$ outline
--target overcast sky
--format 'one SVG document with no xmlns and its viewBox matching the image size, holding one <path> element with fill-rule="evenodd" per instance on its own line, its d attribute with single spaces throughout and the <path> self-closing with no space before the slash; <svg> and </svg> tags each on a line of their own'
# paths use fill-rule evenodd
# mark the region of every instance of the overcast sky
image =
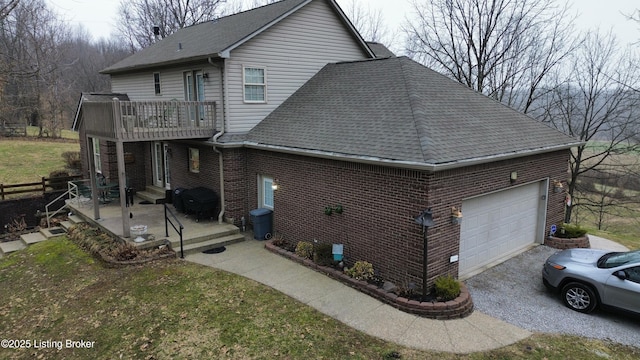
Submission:
<svg viewBox="0 0 640 360">
<path fill-rule="evenodd" d="M 622 44 L 637 42 L 640 38 L 640 26 L 624 18 L 623 14 L 632 13 L 636 8 L 640 8 L 640 1 L 636 0 L 569 0 L 573 10 L 579 13 L 577 24 L 580 29 L 594 29 L 599 27 L 602 31 L 612 29 Z M 115 27 L 115 19 L 119 0 L 47 0 L 57 12 L 72 24 L 81 24 L 95 37 L 109 37 Z M 387 23 L 388 28 L 392 31 L 399 28 L 405 19 L 406 15 L 411 14 L 411 0 L 356 0 L 375 8 L 381 9 Z M 340 5 L 344 7 L 352 0 L 337 0 Z M 555 0 L 561 2 L 566 0 Z"/>
</svg>

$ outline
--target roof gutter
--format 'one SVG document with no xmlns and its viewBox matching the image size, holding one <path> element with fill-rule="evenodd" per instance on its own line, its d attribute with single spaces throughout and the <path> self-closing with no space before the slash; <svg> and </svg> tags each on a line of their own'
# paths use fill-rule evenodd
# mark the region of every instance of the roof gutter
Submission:
<svg viewBox="0 0 640 360">
<path fill-rule="evenodd" d="M 410 161 L 403 161 L 376 157 L 362 156 L 331 152 L 293 148 L 281 146 L 263 144 L 252 142 L 245 142 L 244 146 L 248 148 L 271 151 L 289 154 L 315 157 L 320 158 L 346 161 L 366 164 L 426 171 L 435 172 L 460 168 L 492 162 L 517 158 L 568 149 L 584 144 L 584 142 L 576 141 L 577 142 L 560 145 L 545 147 L 531 150 L 517 151 L 510 153 L 473 158 L 466 159 L 442 163 L 426 163 Z"/>
</svg>

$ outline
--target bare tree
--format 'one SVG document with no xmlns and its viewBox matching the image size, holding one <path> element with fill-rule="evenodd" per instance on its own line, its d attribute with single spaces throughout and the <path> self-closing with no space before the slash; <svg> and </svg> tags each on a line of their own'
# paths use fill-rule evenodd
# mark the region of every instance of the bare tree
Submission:
<svg viewBox="0 0 640 360">
<path fill-rule="evenodd" d="M 613 155 L 630 153 L 638 149 L 638 127 L 637 120 L 639 116 L 640 93 L 629 89 L 638 86 L 640 77 L 635 68 L 638 60 L 630 51 L 620 53 L 614 36 L 610 34 L 588 33 L 582 45 L 572 56 L 567 77 L 556 81 L 562 85 L 556 87 L 547 99 L 542 120 L 569 135 L 583 141 L 571 154 L 568 196 L 574 197 L 579 177 L 586 172 L 595 170 L 611 172 L 616 165 L 611 160 Z M 566 207 L 565 221 L 569 223 L 574 202 Z"/>
<path fill-rule="evenodd" d="M 640 8 L 638 9 L 637 9 L 632 13 L 628 15 L 626 15 L 629 20 L 636 22 L 636 24 L 638 24 L 640 30 Z M 636 44 L 640 42 L 640 40 L 637 41 Z"/>
<path fill-rule="evenodd" d="M 553 0 L 438 0 L 422 1 L 414 0 L 415 19 L 405 25 L 408 40 L 407 53 L 415 59 L 468 86 L 491 97 L 526 113 L 531 107 L 549 88 L 545 83 L 547 78 L 576 47 L 577 43 L 571 36 L 574 16 L 570 15 L 568 7 L 557 7 Z"/>
<path fill-rule="evenodd" d="M 361 35 L 366 41 L 381 42 L 388 31 L 384 21 L 383 15 L 381 9 L 372 8 L 370 4 L 364 7 L 363 3 L 355 0 L 349 0 L 344 3 L 343 10 L 349 18 L 354 26 L 359 31 Z"/>
<path fill-rule="evenodd" d="M 212 20 L 222 15 L 223 5 L 227 0 L 122 0 L 118 11 L 119 19 L 119 32 L 133 51 L 143 48 L 155 42 L 156 40 L 170 35 L 179 29 L 202 22 Z"/>
<path fill-rule="evenodd" d="M 15 8 L 18 4 L 20 0 L 0 0 L 0 21 L 1 21 L 7 17 Z"/>
</svg>

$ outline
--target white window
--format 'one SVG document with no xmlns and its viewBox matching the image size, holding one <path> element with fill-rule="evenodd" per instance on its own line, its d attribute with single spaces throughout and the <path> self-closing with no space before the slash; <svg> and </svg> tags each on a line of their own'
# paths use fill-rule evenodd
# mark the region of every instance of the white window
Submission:
<svg viewBox="0 0 640 360">
<path fill-rule="evenodd" d="M 262 103 L 266 102 L 266 69 L 254 67 L 244 67 L 243 70 L 244 98 L 244 102 Z"/>
<path fill-rule="evenodd" d="M 260 206 L 266 208 L 273 210 L 274 206 L 274 181 L 272 177 L 261 176 L 260 179 L 259 191 L 260 195 Z"/>
<path fill-rule="evenodd" d="M 101 163 L 100 148 L 99 139 L 93 138 L 91 139 L 92 143 L 93 153 L 95 168 L 96 172 L 102 172 Z"/>
<path fill-rule="evenodd" d="M 161 88 L 160 77 L 160 73 L 155 73 L 153 74 L 154 82 L 155 95 L 161 95 Z"/>
</svg>

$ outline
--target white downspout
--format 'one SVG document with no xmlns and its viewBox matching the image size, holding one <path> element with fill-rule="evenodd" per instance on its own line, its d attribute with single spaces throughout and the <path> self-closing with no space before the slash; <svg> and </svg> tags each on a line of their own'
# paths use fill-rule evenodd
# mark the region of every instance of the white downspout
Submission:
<svg viewBox="0 0 640 360">
<path fill-rule="evenodd" d="M 221 210 L 218 217 L 219 225 L 223 222 L 225 211 L 225 197 L 224 174 L 224 167 L 223 154 L 216 146 L 218 139 L 225 133 L 226 113 L 226 109 L 227 87 L 225 83 L 227 76 L 226 72 L 225 59 L 222 64 L 221 71 L 221 81 L 222 113 L 222 126 L 220 132 L 214 135 L 213 140 L 213 150 L 219 155 L 219 170 L 220 194 Z M 218 65 L 213 63 L 210 56 L 207 61 L 214 67 L 218 67 Z"/>
</svg>

